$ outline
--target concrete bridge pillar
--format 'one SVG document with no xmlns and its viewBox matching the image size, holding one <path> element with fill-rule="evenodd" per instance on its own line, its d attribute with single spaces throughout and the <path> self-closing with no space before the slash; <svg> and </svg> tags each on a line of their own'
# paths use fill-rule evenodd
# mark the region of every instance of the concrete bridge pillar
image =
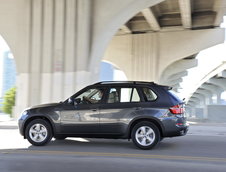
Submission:
<svg viewBox="0 0 226 172">
<path fill-rule="evenodd" d="M 217 98 L 217 102 L 215 103 L 220 104 L 221 102 L 221 96 L 220 98 L 221 94 L 224 90 L 221 86 L 217 85 L 214 85 L 217 83 L 213 84 L 209 83 L 206 83 L 202 85 L 201 88 L 203 88 L 212 92 L 212 94 L 216 94 Z"/>
<path fill-rule="evenodd" d="M 204 96 L 205 96 L 205 105 L 210 104 L 212 104 L 213 103 L 212 98 L 213 93 L 211 91 L 204 89 L 200 89 L 196 90 L 196 93 L 201 94 Z"/>
<path fill-rule="evenodd" d="M 4 14 L 0 16 L 0 20 L 3 21 L 2 16 L 7 17 L 7 24 L 3 24 L 6 22 L 0 22 L 0 33 L 9 45 L 16 61 L 17 67 L 17 91 L 15 112 L 17 117 L 24 108 L 34 105 L 42 103 L 63 101 L 77 90 L 86 85 L 91 83 L 93 75 L 89 69 L 90 54 L 91 50 L 92 30 L 93 1 L 87 0 L 69 0 L 65 1 L 61 0 L 29 0 L 7 1 L 1 0 L 0 12 Z M 5 15 L 10 11 L 11 15 Z"/>
</svg>

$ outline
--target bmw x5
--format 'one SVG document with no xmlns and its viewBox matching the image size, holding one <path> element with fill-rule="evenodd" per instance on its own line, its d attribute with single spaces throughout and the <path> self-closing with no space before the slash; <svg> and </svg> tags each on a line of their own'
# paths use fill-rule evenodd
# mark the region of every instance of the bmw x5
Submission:
<svg viewBox="0 0 226 172">
<path fill-rule="evenodd" d="M 100 82 L 86 87 L 63 102 L 36 106 L 26 109 L 22 114 L 19 120 L 19 128 L 21 135 L 25 138 L 32 144 L 36 146 L 41 146 L 47 144 L 53 137 L 56 139 L 64 139 L 67 137 L 104 138 L 125 139 L 131 139 L 136 146 L 142 149 L 151 149 L 161 141 L 165 137 L 184 136 L 188 130 L 184 109 L 184 102 L 177 97 L 171 90 L 172 88 L 167 86 L 159 85 L 153 82 L 127 81 L 129 82 Z"/>
</svg>

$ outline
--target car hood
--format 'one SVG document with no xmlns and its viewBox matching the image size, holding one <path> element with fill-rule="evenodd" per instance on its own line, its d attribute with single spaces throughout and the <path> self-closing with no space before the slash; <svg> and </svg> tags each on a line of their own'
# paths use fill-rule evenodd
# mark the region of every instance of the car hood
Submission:
<svg viewBox="0 0 226 172">
<path fill-rule="evenodd" d="M 29 108 L 27 109 L 30 110 L 40 108 L 46 108 L 53 107 L 59 105 L 59 103 L 50 103 L 46 104 L 36 105 Z"/>
</svg>

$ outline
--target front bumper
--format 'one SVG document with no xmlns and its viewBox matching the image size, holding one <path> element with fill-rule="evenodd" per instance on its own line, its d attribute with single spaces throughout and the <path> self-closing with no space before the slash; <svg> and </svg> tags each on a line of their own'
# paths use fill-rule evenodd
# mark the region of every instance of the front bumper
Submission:
<svg viewBox="0 0 226 172">
<path fill-rule="evenodd" d="M 24 126 L 23 128 L 24 124 L 24 121 L 20 119 L 19 118 L 18 123 L 19 131 L 22 136 L 24 136 Z"/>
</svg>

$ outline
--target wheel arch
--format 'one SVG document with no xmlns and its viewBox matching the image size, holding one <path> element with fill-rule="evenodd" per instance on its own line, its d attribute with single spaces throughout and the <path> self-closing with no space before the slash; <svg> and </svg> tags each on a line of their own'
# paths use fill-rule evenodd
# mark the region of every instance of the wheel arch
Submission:
<svg viewBox="0 0 226 172">
<path fill-rule="evenodd" d="M 51 119 L 48 118 L 48 117 L 41 115 L 35 115 L 37 116 L 32 116 L 26 120 L 25 124 L 24 122 L 23 133 L 25 139 L 26 137 L 25 133 L 26 129 L 26 128 L 31 121 L 38 119 L 42 119 L 49 123 L 51 127 L 52 133 L 53 131 L 53 136 L 55 136 L 55 128 L 53 126 Z"/>
<path fill-rule="evenodd" d="M 149 117 L 150 118 L 144 117 L 139 117 L 141 118 L 137 118 L 131 121 L 129 125 L 127 135 L 128 139 L 131 139 L 131 135 L 133 127 L 138 123 L 143 121 L 147 121 L 152 123 L 159 129 L 160 135 L 162 138 L 164 135 L 164 127 L 158 119 Z"/>
</svg>

